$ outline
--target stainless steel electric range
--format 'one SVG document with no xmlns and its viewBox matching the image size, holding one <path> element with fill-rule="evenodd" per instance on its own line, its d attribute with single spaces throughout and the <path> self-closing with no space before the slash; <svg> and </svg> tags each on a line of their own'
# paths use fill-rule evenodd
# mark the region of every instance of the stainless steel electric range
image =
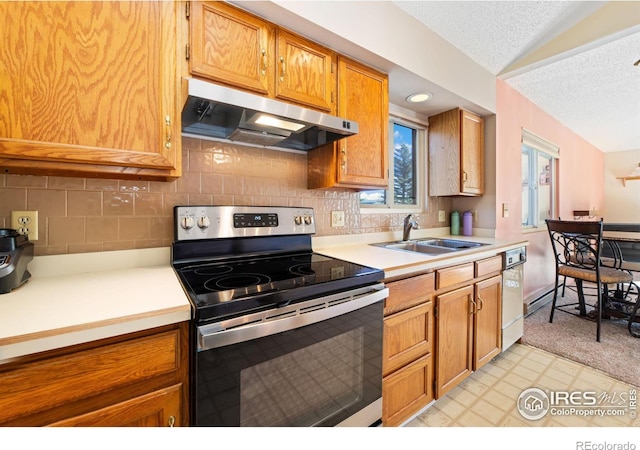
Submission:
<svg viewBox="0 0 640 450">
<path fill-rule="evenodd" d="M 196 426 L 366 426 L 379 424 L 381 414 L 383 300 L 389 294 L 382 281 L 384 275 L 381 270 L 352 263 L 316 253 L 312 250 L 311 235 L 315 233 L 314 209 L 301 207 L 176 206 L 174 210 L 175 234 L 172 249 L 172 264 L 193 306 L 191 369 L 191 423 Z"/>
</svg>

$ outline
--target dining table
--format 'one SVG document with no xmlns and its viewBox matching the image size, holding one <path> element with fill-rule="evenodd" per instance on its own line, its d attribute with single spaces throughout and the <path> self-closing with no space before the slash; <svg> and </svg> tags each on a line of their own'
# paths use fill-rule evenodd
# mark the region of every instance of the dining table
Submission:
<svg viewBox="0 0 640 450">
<path fill-rule="evenodd" d="M 616 289 L 613 293 L 604 303 L 603 314 L 628 320 L 628 329 L 632 336 L 640 338 L 640 329 L 637 325 L 640 321 L 639 309 L 640 305 L 640 289 L 639 285 L 640 271 L 640 224 L 624 223 L 605 223 L 603 225 L 603 249 L 603 257 L 615 258 L 614 266 L 618 269 L 628 271 L 633 275 L 635 281 L 621 289 Z"/>
</svg>

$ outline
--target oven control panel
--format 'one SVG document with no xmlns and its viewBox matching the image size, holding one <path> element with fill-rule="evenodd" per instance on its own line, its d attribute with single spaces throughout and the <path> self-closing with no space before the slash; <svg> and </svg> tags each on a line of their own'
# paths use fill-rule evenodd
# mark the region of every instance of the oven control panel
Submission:
<svg viewBox="0 0 640 450">
<path fill-rule="evenodd" d="M 220 206 L 201 205 L 197 206 L 174 206 L 174 239 L 179 240 L 189 240 L 260 236 L 303 234 L 314 234 L 316 230 L 313 209 L 304 207 L 275 207 L 241 206 Z"/>
</svg>

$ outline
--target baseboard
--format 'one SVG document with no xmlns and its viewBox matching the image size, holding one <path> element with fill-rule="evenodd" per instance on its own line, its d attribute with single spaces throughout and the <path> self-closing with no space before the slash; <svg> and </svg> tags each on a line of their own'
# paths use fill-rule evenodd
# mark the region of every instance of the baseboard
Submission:
<svg viewBox="0 0 640 450">
<path fill-rule="evenodd" d="M 533 313 L 539 309 L 543 307 L 549 303 L 553 300 L 554 289 L 551 290 L 543 294 L 535 299 L 531 302 L 524 305 L 525 312 L 524 310 L 525 317 Z"/>
</svg>

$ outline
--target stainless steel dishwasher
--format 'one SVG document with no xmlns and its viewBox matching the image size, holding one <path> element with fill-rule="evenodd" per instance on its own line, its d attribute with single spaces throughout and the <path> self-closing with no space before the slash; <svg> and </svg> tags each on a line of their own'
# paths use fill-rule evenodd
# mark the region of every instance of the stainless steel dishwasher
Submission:
<svg viewBox="0 0 640 450">
<path fill-rule="evenodd" d="M 503 258 L 503 281 L 502 326 L 502 352 L 506 350 L 523 336 L 524 315 L 523 292 L 523 286 L 524 264 L 526 261 L 526 246 L 505 251 Z"/>
</svg>

